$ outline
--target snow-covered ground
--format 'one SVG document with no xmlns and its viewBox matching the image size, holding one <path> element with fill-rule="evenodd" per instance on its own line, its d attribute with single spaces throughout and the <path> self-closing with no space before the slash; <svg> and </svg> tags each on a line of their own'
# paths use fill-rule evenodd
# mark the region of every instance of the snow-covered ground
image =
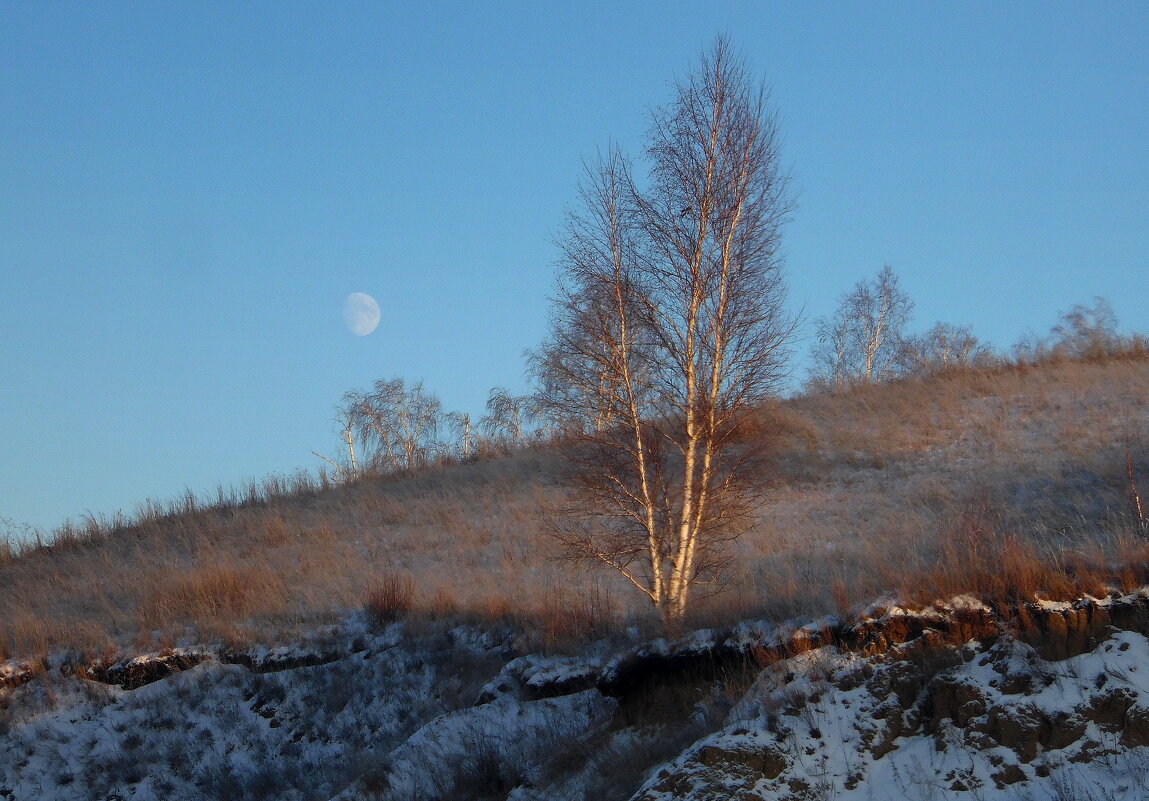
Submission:
<svg viewBox="0 0 1149 801">
<path fill-rule="evenodd" d="M 1029 630 L 968 597 L 922 610 L 878 605 L 847 626 L 831 619 L 778 627 L 758 621 L 647 643 L 588 645 L 583 654 L 563 657 L 520 652 L 510 633 L 442 623 L 396 623 L 376 631 L 357 618 L 317 642 L 238 655 L 202 648 L 79 667 L 60 655 L 22 677 L 18 664 L 0 670 L 0 799 L 156 799 L 498 799 L 542 801 L 632 797 L 646 801 L 729 799 L 1140 799 L 1149 796 L 1149 639 L 1149 598 L 1143 593 L 1119 599 L 1029 606 Z M 1040 633 L 1064 631 L 1041 620 L 1087 620 L 1091 627 L 1074 654 L 1053 658 Z M 163 679 L 148 669 L 166 659 L 175 671 Z M 133 690 L 84 676 L 118 677 Z"/>
<path fill-rule="evenodd" d="M 1116 632 L 1095 650 L 1060 662 L 1045 662 L 1031 648 L 1009 639 L 985 649 L 972 643 L 959 651 L 964 661 L 930 682 L 913 662 L 883 662 L 840 653 L 833 646 L 814 650 L 764 670 L 721 731 L 703 739 L 653 775 L 636 798 L 646 801 L 734 798 L 869 799 L 1144 799 L 1149 795 L 1149 644 L 1141 633 Z"/>
</svg>

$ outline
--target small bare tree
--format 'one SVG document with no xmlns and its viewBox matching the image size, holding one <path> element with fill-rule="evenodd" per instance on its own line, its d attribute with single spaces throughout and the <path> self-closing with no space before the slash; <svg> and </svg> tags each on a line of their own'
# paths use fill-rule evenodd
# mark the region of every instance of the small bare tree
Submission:
<svg viewBox="0 0 1149 801">
<path fill-rule="evenodd" d="M 458 454 L 464 460 L 470 459 L 476 452 L 476 445 L 475 430 L 469 413 L 461 412 L 452 412 L 445 415 L 444 419 L 455 435 L 455 440 L 458 444 Z"/>
<path fill-rule="evenodd" d="M 1047 337 L 1040 337 L 1031 331 L 1013 346 L 1014 357 L 1020 362 L 1038 363 L 1054 357 L 1078 359 L 1102 359 L 1120 354 L 1125 351 L 1149 352 L 1149 342 L 1141 335 L 1124 336 L 1118 333 L 1116 315 L 1108 301 L 1100 297 L 1095 297 L 1092 305 L 1078 304 L 1060 315 L 1058 323 L 1052 327 Z"/>
<path fill-rule="evenodd" d="M 378 380 L 369 393 L 349 392 L 344 396 L 344 406 L 353 435 L 362 443 L 363 461 L 375 469 L 386 472 L 402 469 L 413 469 L 426 463 L 439 446 L 437 435 L 443 413 L 440 399 L 423 388 L 422 381 L 407 388 L 402 377 L 389 380 Z"/>
<path fill-rule="evenodd" d="M 1117 331 L 1117 318 L 1110 303 L 1105 298 L 1095 297 L 1092 306 L 1077 304 L 1061 315 L 1059 322 L 1050 330 L 1053 352 L 1075 358 L 1103 358 L 1119 351 L 1124 343 Z"/>
<path fill-rule="evenodd" d="M 896 273 L 886 264 L 872 281 L 860 280 L 851 292 L 843 296 L 834 315 L 819 321 L 817 327 L 817 344 L 813 354 L 815 363 L 814 380 L 837 389 L 856 383 L 869 383 L 890 378 L 897 373 L 898 357 L 904 345 L 904 328 L 913 310 L 913 301 L 899 289 Z"/>
<path fill-rule="evenodd" d="M 578 209 L 568 214 L 550 337 L 532 358 L 547 411 L 578 441 L 570 450 L 575 495 L 557 530 L 571 557 L 609 564 L 649 598 L 669 626 L 682 622 L 694 586 L 718 580 L 722 544 L 744 532 L 755 494 L 758 453 L 743 436 L 749 416 L 776 391 L 783 374 L 794 321 L 785 311 L 785 286 L 778 249 L 780 230 L 789 211 L 775 119 L 764 88 L 752 81 L 723 38 L 707 50 L 697 70 L 678 85 L 674 103 L 654 112 L 646 150 L 650 176 L 641 186 L 632 177 L 630 163 L 614 149 L 587 167 Z"/>
<path fill-rule="evenodd" d="M 957 326 L 939 322 L 923 335 L 904 338 L 897 360 L 899 372 L 919 375 L 992 362 L 992 354 L 989 348 L 981 344 L 968 326 Z"/>
<path fill-rule="evenodd" d="M 340 436 L 346 447 L 346 457 L 333 459 L 312 450 L 312 454 L 326 462 L 335 469 L 337 478 L 341 480 L 347 480 L 360 473 L 360 468 L 356 453 L 355 443 L 356 429 L 356 420 L 353 404 L 346 403 L 346 396 L 344 405 L 338 407 L 335 420 Z"/>
<path fill-rule="evenodd" d="M 480 420 L 479 426 L 491 441 L 509 448 L 520 447 L 525 441 L 529 423 L 532 413 L 532 396 L 512 396 L 506 388 L 496 387 L 491 389 L 486 403 L 487 415 Z"/>
</svg>

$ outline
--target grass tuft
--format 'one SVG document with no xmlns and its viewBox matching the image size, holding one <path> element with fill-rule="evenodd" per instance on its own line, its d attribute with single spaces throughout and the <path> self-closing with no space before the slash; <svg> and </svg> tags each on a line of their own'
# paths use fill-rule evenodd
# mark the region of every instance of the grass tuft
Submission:
<svg viewBox="0 0 1149 801">
<path fill-rule="evenodd" d="M 415 606 L 415 581 L 409 574 L 386 573 L 376 580 L 367 595 L 363 608 L 371 620 L 377 624 L 386 624 L 405 617 Z"/>
</svg>

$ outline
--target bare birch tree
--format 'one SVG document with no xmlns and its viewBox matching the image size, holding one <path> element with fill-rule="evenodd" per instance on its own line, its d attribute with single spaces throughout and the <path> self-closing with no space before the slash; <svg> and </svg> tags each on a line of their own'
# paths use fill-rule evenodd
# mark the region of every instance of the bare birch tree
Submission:
<svg viewBox="0 0 1149 801">
<path fill-rule="evenodd" d="M 923 335 L 904 338 L 897 360 L 900 373 L 922 375 L 980 364 L 988 364 L 993 358 L 989 348 L 981 344 L 968 326 L 957 326 L 939 322 Z"/>
<path fill-rule="evenodd" d="M 337 478 L 341 480 L 348 480 L 360 473 L 360 466 L 357 458 L 355 445 L 356 429 L 356 417 L 353 405 L 346 403 L 338 408 L 335 420 L 337 424 L 340 436 L 346 448 L 346 457 L 329 458 L 313 450 L 312 454 L 326 462 L 335 469 Z"/>
<path fill-rule="evenodd" d="M 475 454 L 475 433 L 470 414 L 463 412 L 452 412 L 445 415 L 444 419 L 455 435 L 455 440 L 458 444 L 458 456 L 465 461 L 470 459 Z"/>
<path fill-rule="evenodd" d="M 818 343 L 814 350 L 814 381 L 839 389 L 854 383 L 870 383 L 890 378 L 897 373 L 899 355 L 904 345 L 904 329 L 913 310 L 913 302 L 898 286 L 897 276 L 889 265 L 885 265 L 872 281 L 859 281 L 851 292 L 843 296 L 833 317 L 820 320 L 817 327 Z"/>
<path fill-rule="evenodd" d="M 424 389 L 421 381 L 407 388 L 402 378 L 376 381 L 370 392 L 348 392 L 344 397 L 344 406 L 354 434 L 362 444 L 362 460 L 377 470 L 388 472 L 401 469 L 412 469 L 424 465 L 439 447 L 437 436 L 442 417 L 442 406 L 438 397 Z M 349 447 L 353 447 L 353 438 L 348 435 Z"/>
<path fill-rule="evenodd" d="M 533 360 L 547 408 L 578 441 L 571 449 L 575 498 L 558 530 L 571 556 L 610 565 L 648 597 L 669 626 L 682 622 L 694 586 L 718 580 L 723 543 L 744 532 L 755 495 L 757 454 L 742 435 L 749 415 L 776 391 L 784 373 L 794 321 L 784 308 L 786 292 L 779 253 L 779 233 L 789 211 L 785 177 L 780 168 L 776 119 L 764 87 L 752 79 L 721 37 L 705 52 L 697 69 L 677 85 L 674 103 L 653 113 L 645 154 L 650 174 L 640 186 L 632 177 L 631 166 L 616 149 L 588 164 L 577 210 L 570 212 L 561 242 L 560 281 L 552 312 L 552 333 Z"/>
<path fill-rule="evenodd" d="M 486 403 L 487 415 L 480 420 L 479 426 L 492 441 L 508 448 L 520 447 L 525 441 L 527 428 L 532 414 L 532 397 L 511 395 L 505 388 L 496 387 L 491 389 Z"/>
</svg>

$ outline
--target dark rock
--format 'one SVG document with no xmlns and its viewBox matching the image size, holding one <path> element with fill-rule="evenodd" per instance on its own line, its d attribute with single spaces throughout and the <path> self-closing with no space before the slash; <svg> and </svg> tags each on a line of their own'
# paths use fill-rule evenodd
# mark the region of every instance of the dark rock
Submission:
<svg viewBox="0 0 1149 801">
<path fill-rule="evenodd" d="M 981 689 L 970 683 L 945 677 L 940 677 L 929 684 L 929 703 L 932 711 L 929 720 L 932 731 L 943 721 L 948 720 L 960 728 L 965 728 L 972 719 L 983 716 L 986 711 L 986 699 Z"/>
<path fill-rule="evenodd" d="M 788 766 L 784 757 L 773 749 L 749 750 L 733 750 L 716 746 L 706 746 L 698 753 L 698 762 L 710 768 L 716 768 L 726 771 L 732 770 L 742 774 L 744 767 L 752 773 L 764 776 L 769 779 L 774 779 Z"/>
<path fill-rule="evenodd" d="M 222 651 L 218 656 L 220 663 L 240 665 L 257 674 L 288 671 L 303 667 L 314 667 L 333 663 L 348 656 L 353 652 L 331 651 L 308 653 L 294 653 L 290 655 L 271 655 L 257 658 L 246 652 Z"/>
<path fill-rule="evenodd" d="M 1024 770 L 1019 766 L 1015 764 L 1007 764 L 998 772 L 991 775 L 996 784 L 998 789 L 1002 789 L 1007 785 L 1015 784 L 1022 781 L 1027 781 L 1028 777 Z"/>
<path fill-rule="evenodd" d="M 1030 707 L 1003 708 L 995 707 L 990 709 L 985 724 L 985 732 L 1002 746 L 1015 752 L 1021 761 L 1028 763 L 1036 757 L 1040 749 L 1043 731 L 1043 717 L 1037 710 Z"/>
<path fill-rule="evenodd" d="M 1149 708 L 1137 704 L 1127 709 L 1125 716 L 1125 723 L 1122 733 L 1122 743 L 1128 747 L 1144 746 L 1149 745 Z"/>
<path fill-rule="evenodd" d="M 871 749 L 874 759 L 879 759 L 897 748 L 896 741 L 901 735 L 910 733 L 905 725 L 901 714 L 895 712 L 890 714 L 886 718 L 886 726 L 880 733 L 880 737 Z"/>
<path fill-rule="evenodd" d="M 925 676 L 920 668 L 908 662 L 899 662 L 889 666 L 889 683 L 890 689 L 897 697 L 900 704 L 904 709 L 916 701 L 925 683 Z"/>
<path fill-rule="evenodd" d="M 1064 712 L 1059 712 L 1052 719 L 1046 718 L 1042 731 L 1041 743 L 1044 748 L 1057 750 L 1065 748 L 1079 740 L 1087 732 L 1087 723 L 1075 715 Z"/>
<path fill-rule="evenodd" d="M 1004 695 L 1020 695 L 1029 692 L 1033 686 L 1033 675 L 1030 673 L 1008 672 L 1002 675 L 1001 679 L 997 680 L 993 685 Z"/>
<path fill-rule="evenodd" d="M 1126 725 L 1126 717 L 1129 710 L 1137 700 L 1136 695 L 1130 690 L 1125 687 L 1107 692 L 1093 695 L 1089 706 L 1082 711 L 1083 716 L 1108 731 L 1117 732 L 1123 732 Z"/>
<path fill-rule="evenodd" d="M 1035 647 L 1044 659 L 1059 661 L 1091 651 L 1115 622 L 1113 610 L 1122 605 L 1100 606 L 1092 600 L 1081 600 L 1069 609 L 1050 609 L 1031 604 L 1024 607 L 1025 614 L 1032 620 L 1033 628 L 1023 633 L 1023 639 Z M 1131 624 L 1136 622 L 1122 611 L 1116 618 Z M 1138 625 L 1145 626 L 1145 620 Z M 1142 616 L 1146 610 L 1141 609 Z"/>
<path fill-rule="evenodd" d="M 123 659 L 113 663 L 95 663 L 77 668 L 75 673 L 78 677 L 113 685 L 117 685 L 126 690 L 133 690 L 191 668 L 206 660 L 209 656 L 203 653 L 185 652 L 170 652 L 152 656 Z"/>
</svg>

